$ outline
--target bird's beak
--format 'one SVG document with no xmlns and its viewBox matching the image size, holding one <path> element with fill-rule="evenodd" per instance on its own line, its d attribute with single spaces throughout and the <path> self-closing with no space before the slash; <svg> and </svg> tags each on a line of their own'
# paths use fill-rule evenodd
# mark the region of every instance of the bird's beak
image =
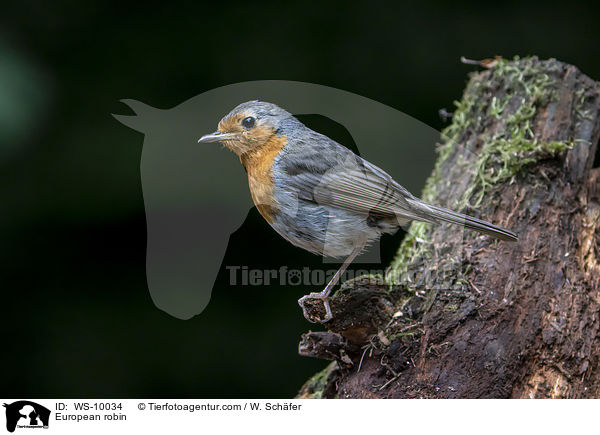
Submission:
<svg viewBox="0 0 600 435">
<path fill-rule="evenodd" d="M 226 140 L 233 140 L 237 137 L 237 133 L 223 133 L 219 131 L 214 132 L 203 136 L 198 140 L 198 143 L 209 143 L 220 142 Z"/>
</svg>

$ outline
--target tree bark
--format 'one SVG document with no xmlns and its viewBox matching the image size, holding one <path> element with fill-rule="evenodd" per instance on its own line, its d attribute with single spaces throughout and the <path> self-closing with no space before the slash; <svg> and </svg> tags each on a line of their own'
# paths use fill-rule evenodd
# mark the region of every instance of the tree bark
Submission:
<svg viewBox="0 0 600 435">
<path fill-rule="evenodd" d="M 482 63 L 484 71 L 472 74 L 449 127 L 443 131 L 437 164 L 421 196 L 428 202 L 476 216 L 514 231 L 520 236 L 517 243 L 502 242 L 448 225 L 434 226 L 413 222 L 385 281 L 366 276 L 344 284 L 332 299 L 333 320 L 326 325 L 330 331 L 304 334 L 299 353 L 335 361 L 303 386 L 298 397 L 382 398 L 583 398 L 600 396 L 600 168 L 592 168 L 600 132 L 600 86 L 576 68 L 554 60 L 541 61 L 534 57 L 510 61 L 496 59 Z"/>
</svg>

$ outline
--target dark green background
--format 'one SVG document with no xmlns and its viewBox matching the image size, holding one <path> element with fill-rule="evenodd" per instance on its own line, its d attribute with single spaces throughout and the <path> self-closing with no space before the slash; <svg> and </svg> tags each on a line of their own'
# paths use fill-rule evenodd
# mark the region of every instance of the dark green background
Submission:
<svg viewBox="0 0 600 435">
<path fill-rule="evenodd" d="M 594 79 L 600 79 L 600 44 L 597 9 L 574 3 L 543 2 L 524 5 L 442 2 L 385 6 L 376 2 L 357 4 L 228 2 L 188 5 L 110 2 L 59 2 L 49 8 L 39 1 L 3 3 L 0 21 L 0 247 L 2 298 L 0 304 L 2 351 L 0 397 L 292 397 L 305 379 L 326 363 L 297 356 L 299 334 L 312 327 L 302 317 L 296 301 L 306 288 L 248 288 L 226 286 L 226 273 L 219 275 L 208 310 L 190 321 L 176 320 L 154 307 L 145 284 L 145 222 L 139 175 L 142 136 L 113 120 L 110 113 L 130 113 L 118 100 L 129 97 L 166 109 L 212 88 L 246 80 L 285 79 L 323 84 L 366 96 L 405 112 L 439 129 L 443 126 L 437 111 L 459 97 L 471 66 L 459 64 L 460 55 L 475 58 L 534 54 L 573 63 Z M 244 228 L 234 234 L 224 263 L 273 268 L 315 266 L 320 260 L 285 243 L 251 210 Z M 352 145 L 343 128 L 314 117 L 312 125 Z M 389 260 L 401 236 L 384 240 L 384 260 Z"/>
</svg>

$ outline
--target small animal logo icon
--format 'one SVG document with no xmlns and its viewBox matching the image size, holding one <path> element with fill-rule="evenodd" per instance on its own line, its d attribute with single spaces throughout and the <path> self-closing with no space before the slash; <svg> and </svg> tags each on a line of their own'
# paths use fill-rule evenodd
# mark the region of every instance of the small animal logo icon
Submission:
<svg viewBox="0 0 600 435">
<path fill-rule="evenodd" d="M 22 400 L 8 404 L 4 404 L 6 416 L 6 427 L 9 432 L 14 432 L 17 427 L 22 428 L 47 428 L 49 425 L 49 420 L 51 411 L 45 407 L 32 401 Z"/>
</svg>

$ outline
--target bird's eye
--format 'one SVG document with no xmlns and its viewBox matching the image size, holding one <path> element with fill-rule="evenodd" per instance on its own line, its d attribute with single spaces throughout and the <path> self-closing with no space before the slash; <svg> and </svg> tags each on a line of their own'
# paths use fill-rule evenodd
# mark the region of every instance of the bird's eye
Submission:
<svg viewBox="0 0 600 435">
<path fill-rule="evenodd" d="M 249 117 L 245 117 L 241 122 L 242 126 L 245 128 L 249 129 L 253 127 L 254 127 L 256 119 L 254 117 L 250 116 Z"/>
</svg>

